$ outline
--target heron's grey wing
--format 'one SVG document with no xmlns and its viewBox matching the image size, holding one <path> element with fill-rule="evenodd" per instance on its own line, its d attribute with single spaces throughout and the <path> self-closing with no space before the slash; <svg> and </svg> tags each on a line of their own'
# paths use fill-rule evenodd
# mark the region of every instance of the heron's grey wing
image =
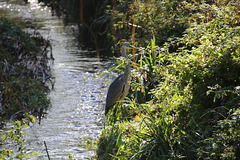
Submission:
<svg viewBox="0 0 240 160">
<path fill-rule="evenodd" d="M 123 93 L 124 87 L 125 87 L 124 78 L 123 74 L 120 75 L 113 81 L 109 87 L 106 101 L 106 106 L 110 106 L 115 104 L 119 99 L 120 101 L 120 98 Z"/>
</svg>

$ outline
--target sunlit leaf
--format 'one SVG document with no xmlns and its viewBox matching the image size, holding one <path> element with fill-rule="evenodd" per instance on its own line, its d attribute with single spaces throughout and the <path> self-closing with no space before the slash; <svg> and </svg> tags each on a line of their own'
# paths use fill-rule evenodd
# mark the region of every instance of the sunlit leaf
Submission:
<svg viewBox="0 0 240 160">
<path fill-rule="evenodd" d="M 4 135 L 3 138 L 4 141 L 8 136 L 9 135 Z"/>
</svg>

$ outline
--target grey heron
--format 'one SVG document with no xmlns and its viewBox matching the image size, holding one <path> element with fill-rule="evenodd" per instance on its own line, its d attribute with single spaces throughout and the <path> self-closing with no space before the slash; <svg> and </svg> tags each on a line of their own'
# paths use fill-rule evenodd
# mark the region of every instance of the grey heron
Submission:
<svg viewBox="0 0 240 160">
<path fill-rule="evenodd" d="M 107 114 L 112 107 L 118 102 L 124 99 L 128 93 L 130 86 L 129 82 L 130 80 L 131 71 L 130 64 L 129 60 L 126 54 L 126 50 L 128 49 L 135 48 L 135 47 L 131 45 L 127 42 L 124 42 L 121 49 L 121 56 L 126 58 L 126 65 L 124 73 L 120 75 L 113 81 L 109 87 L 106 100 L 105 113 L 106 116 Z"/>
</svg>

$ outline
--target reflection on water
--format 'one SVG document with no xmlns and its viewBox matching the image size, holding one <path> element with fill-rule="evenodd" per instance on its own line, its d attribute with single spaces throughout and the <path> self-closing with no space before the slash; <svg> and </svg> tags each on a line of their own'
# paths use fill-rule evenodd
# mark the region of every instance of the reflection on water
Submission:
<svg viewBox="0 0 240 160">
<path fill-rule="evenodd" d="M 67 159 L 69 154 L 73 154 L 74 158 L 85 159 L 89 159 L 94 153 L 94 151 L 86 151 L 84 147 L 81 144 L 84 138 L 94 138 L 101 133 L 104 118 L 103 109 L 107 87 L 106 81 L 109 81 L 108 77 L 104 76 L 95 80 L 91 80 L 92 78 L 97 76 L 99 71 L 101 72 L 110 66 L 112 62 L 108 61 L 98 60 L 97 57 L 96 52 L 82 51 L 79 47 L 78 43 L 73 35 L 78 33 L 76 26 L 70 26 L 64 27 L 62 20 L 56 17 L 51 16 L 51 12 L 47 7 L 37 4 L 35 0 L 32 0 L 26 4 L 17 0 L 11 1 L 0 0 L 0 15 L 5 16 L 10 20 L 27 28 L 26 30 L 30 32 L 36 29 L 46 38 L 50 38 L 53 48 L 53 54 L 55 59 L 52 72 L 55 78 L 55 85 L 54 89 L 49 96 L 51 100 L 52 106 L 48 111 L 46 117 L 42 120 L 41 125 L 36 124 L 26 130 L 28 132 L 26 148 L 30 149 L 33 148 L 40 153 L 40 156 L 35 159 L 47 159 L 47 155 L 45 151 L 44 140 L 46 142 L 51 159 Z M 88 81 L 84 82 L 88 77 Z"/>
</svg>

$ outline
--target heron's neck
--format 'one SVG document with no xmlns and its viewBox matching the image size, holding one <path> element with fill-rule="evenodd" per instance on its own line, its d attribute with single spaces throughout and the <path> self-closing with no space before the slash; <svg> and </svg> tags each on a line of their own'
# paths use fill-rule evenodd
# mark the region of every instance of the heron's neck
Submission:
<svg viewBox="0 0 240 160">
<path fill-rule="evenodd" d="M 126 49 L 122 48 L 122 52 L 121 52 L 123 57 L 127 58 L 126 59 L 126 62 L 127 64 L 125 68 L 124 74 L 127 76 L 127 80 L 131 79 L 130 78 L 131 71 L 130 64 L 129 60 L 126 54 Z"/>
<path fill-rule="evenodd" d="M 125 50 L 122 46 L 121 54 L 123 54 L 121 56 L 125 57 L 128 61 L 128 58 L 126 54 L 126 48 Z"/>
<path fill-rule="evenodd" d="M 128 59 L 126 63 L 128 64 L 125 66 L 125 70 L 124 73 L 127 77 L 127 81 L 129 81 L 131 73 L 130 61 L 129 63 Z"/>
</svg>

